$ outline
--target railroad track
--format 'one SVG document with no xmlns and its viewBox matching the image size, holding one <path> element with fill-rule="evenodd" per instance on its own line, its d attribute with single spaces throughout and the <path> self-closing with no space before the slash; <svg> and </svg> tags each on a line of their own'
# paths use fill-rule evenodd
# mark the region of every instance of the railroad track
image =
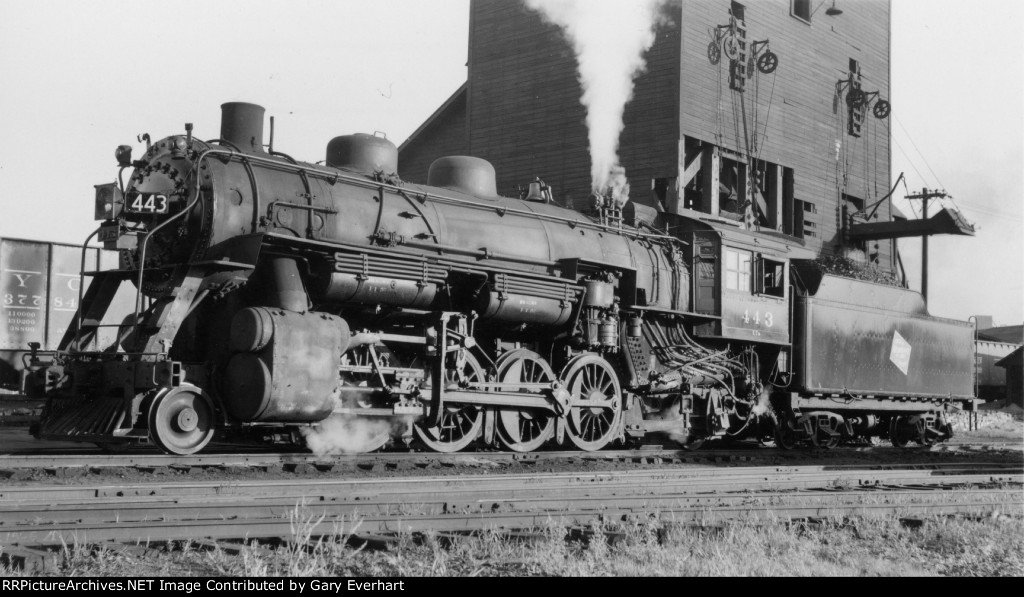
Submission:
<svg viewBox="0 0 1024 597">
<path fill-rule="evenodd" d="M 273 453 L 265 452 L 179 456 L 162 454 L 115 454 L 97 453 L 13 454 L 0 456 L 0 471 L 81 469 L 94 470 L 132 468 L 139 469 L 172 468 L 180 469 L 225 468 L 281 469 L 288 470 L 315 468 L 321 470 L 350 467 L 383 468 L 399 464 L 420 465 L 475 466 L 493 464 L 584 461 L 589 462 L 690 462 L 710 460 L 748 462 L 758 455 L 769 455 L 768 451 L 754 448 L 743 450 L 703 450 L 696 452 L 662 449 L 659 445 L 642 449 L 593 452 L 565 451 L 548 451 L 525 453 L 483 451 L 449 454 L 426 452 L 391 452 L 329 456 L 318 456 L 307 453 Z"/>
<path fill-rule="evenodd" d="M 367 470 L 393 470 L 405 467 L 485 467 L 499 465 L 550 463 L 610 463 L 669 464 L 710 462 L 725 463 L 749 463 L 761 460 L 800 458 L 813 455 L 829 458 L 833 455 L 854 454 L 868 452 L 885 457 L 891 455 L 895 463 L 908 454 L 927 452 L 928 447 L 908 450 L 882 446 L 842 446 L 829 450 L 800 450 L 788 452 L 750 442 L 723 448 L 712 447 L 695 451 L 665 448 L 655 445 L 629 450 L 608 450 L 597 452 L 563 451 L 542 451 L 526 453 L 484 451 L 449 454 L 429 452 L 401 451 L 346 455 L 319 456 L 303 452 L 275 452 L 256 450 L 179 456 L 156 453 L 109 454 L 92 449 L 0 454 L 0 479 L 26 477 L 34 471 L 47 473 L 54 476 L 73 476 L 90 472 L 102 473 L 106 470 L 133 469 L 148 472 L 163 469 L 185 470 L 198 469 L 247 469 L 267 471 L 308 472 L 361 468 Z M 951 452 L 946 445 L 934 450 Z"/>
<path fill-rule="evenodd" d="M 675 523 L 716 521 L 739 518 L 795 518 L 882 514 L 919 515 L 963 513 L 1021 512 L 1024 471 L 1021 465 L 939 464 L 925 468 L 793 466 L 735 468 L 693 467 L 601 473 L 486 474 L 436 477 L 228 482 L 135 483 L 85 486 L 59 485 L 6 485 L 0 488 L 0 546 L 34 546 L 66 543 L 139 542 L 289 537 L 297 520 L 306 521 L 313 536 L 334 534 L 533 529 L 554 522 L 565 526 L 586 525 L 595 520 L 626 523 L 656 519 Z"/>
</svg>

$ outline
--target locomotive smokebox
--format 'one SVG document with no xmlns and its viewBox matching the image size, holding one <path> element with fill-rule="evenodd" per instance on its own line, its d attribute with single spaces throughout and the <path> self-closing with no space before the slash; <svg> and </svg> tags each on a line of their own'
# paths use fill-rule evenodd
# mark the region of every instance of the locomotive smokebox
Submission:
<svg viewBox="0 0 1024 597">
<path fill-rule="evenodd" d="M 249 153 L 263 153 L 263 131 L 265 110 L 262 106 L 243 102 L 231 102 L 222 104 L 221 139 L 235 145 L 239 150 Z"/>
<path fill-rule="evenodd" d="M 356 134 L 333 138 L 327 146 L 326 164 L 331 167 L 347 169 L 362 173 L 371 174 L 375 172 L 382 172 L 386 174 L 396 173 L 398 169 L 398 151 L 395 145 L 385 138 L 366 134 Z"/>
</svg>

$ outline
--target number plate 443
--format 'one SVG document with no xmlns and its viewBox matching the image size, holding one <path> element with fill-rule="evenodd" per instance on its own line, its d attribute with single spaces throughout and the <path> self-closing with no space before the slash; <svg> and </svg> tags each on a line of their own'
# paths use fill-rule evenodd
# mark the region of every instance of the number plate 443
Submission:
<svg viewBox="0 0 1024 597">
<path fill-rule="evenodd" d="M 127 211 L 138 213 L 167 213 L 168 209 L 168 200 L 167 196 L 158 194 L 138 194 L 127 206 Z"/>
</svg>

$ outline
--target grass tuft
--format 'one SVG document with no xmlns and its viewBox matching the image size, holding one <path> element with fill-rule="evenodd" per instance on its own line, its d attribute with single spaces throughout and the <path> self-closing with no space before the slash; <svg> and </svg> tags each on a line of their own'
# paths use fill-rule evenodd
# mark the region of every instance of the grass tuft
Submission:
<svg viewBox="0 0 1024 597">
<path fill-rule="evenodd" d="M 380 577 L 431 576 L 970 576 L 1024 576 L 1024 516 L 938 517 L 903 520 L 898 517 L 827 517 L 811 520 L 777 519 L 771 515 L 737 521 L 682 524 L 655 516 L 628 522 L 594 522 L 582 528 L 554 519 L 536 531 L 511 534 L 497 530 L 464 535 L 403 533 L 381 550 L 364 549 L 367 543 L 353 540 L 361 520 L 342 521 L 325 530 L 324 518 L 299 504 L 289 514 L 290 536 L 275 544 L 248 541 L 235 556 L 215 545 L 198 549 L 188 541 L 168 546 L 158 557 L 135 558 L 123 550 L 74 542 L 62 546 L 53 575 L 101 575 L 360 576 Z M 26 573 L 0 564 L 0 575 L 11 576 Z"/>
</svg>

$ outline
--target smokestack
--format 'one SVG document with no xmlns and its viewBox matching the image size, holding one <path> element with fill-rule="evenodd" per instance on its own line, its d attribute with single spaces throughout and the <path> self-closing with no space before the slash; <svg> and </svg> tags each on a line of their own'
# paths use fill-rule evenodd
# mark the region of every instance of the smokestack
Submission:
<svg viewBox="0 0 1024 597">
<path fill-rule="evenodd" d="M 265 109 L 261 106 L 242 102 L 229 102 L 222 105 L 222 117 L 220 138 L 234 145 L 241 151 L 249 153 L 263 153 L 263 129 Z"/>
</svg>

